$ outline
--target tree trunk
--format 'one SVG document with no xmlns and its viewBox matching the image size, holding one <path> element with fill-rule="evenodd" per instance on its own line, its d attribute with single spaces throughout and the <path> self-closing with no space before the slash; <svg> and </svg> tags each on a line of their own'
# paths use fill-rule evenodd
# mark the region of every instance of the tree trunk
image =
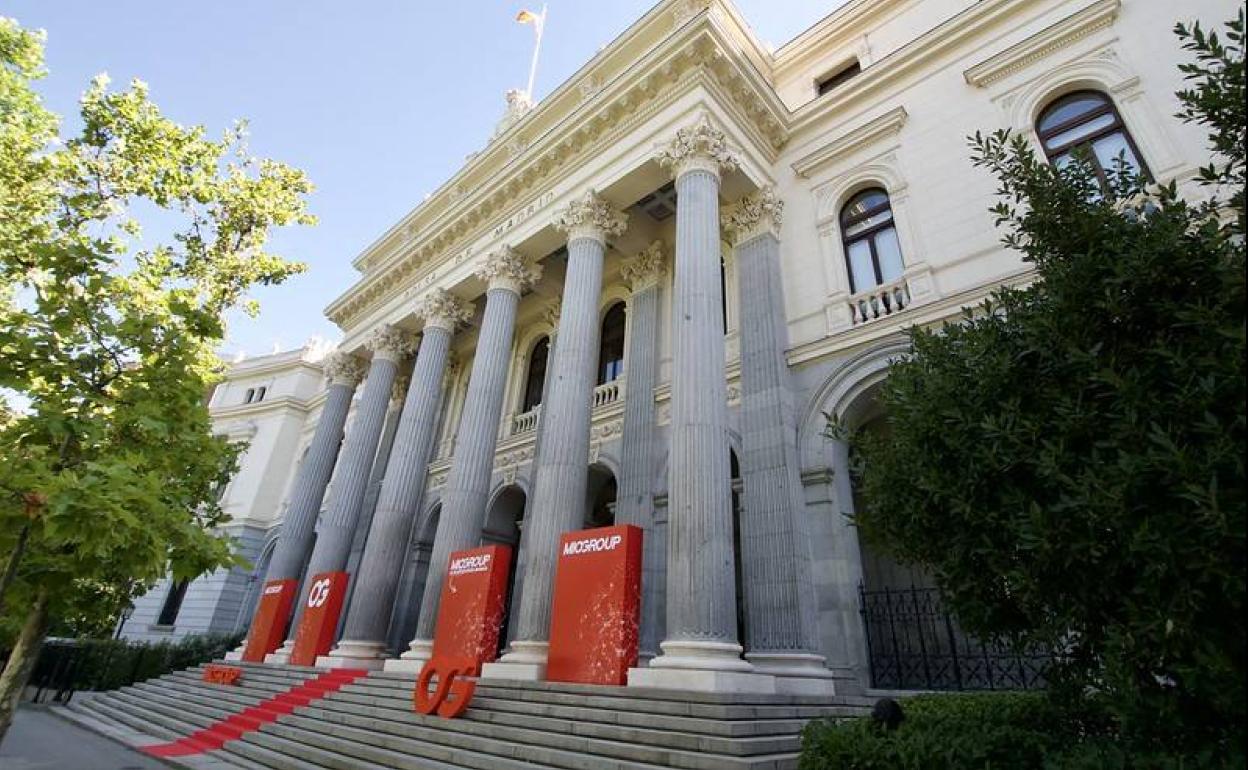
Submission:
<svg viewBox="0 0 1248 770">
<path fill-rule="evenodd" d="M 0 743 L 2 743 L 18 706 L 22 692 L 32 672 L 48 627 L 48 593 L 46 588 L 40 588 L 3 670 L 0 674 Z"/>
<path fill-rule="evenodd" d="M 10 585 L 13 581 L 17 573 L 18 567 L 24 554 L 32 526 L 31 522 L 27 521 L 23 526 L 18 539 L 9 556 L 3 574 L 0 578 L 0 616 L 3 615 L 5 604 L 5 596 Z"/>
</svg>

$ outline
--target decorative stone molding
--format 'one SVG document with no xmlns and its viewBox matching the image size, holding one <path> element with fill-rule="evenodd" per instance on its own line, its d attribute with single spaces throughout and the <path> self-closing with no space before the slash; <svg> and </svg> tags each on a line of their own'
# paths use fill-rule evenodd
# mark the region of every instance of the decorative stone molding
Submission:
<svg viewBox="0 0 1248 770">
<path fill-rule="evenodd" d="M 529 264 L 523 255 L 509 246 L 504 246 L 488 257 L 475 274 L 481 280 L 487 283 L 490 289 L 499 288 L 520 294 L 535 283 L 541 276 L 541 266 Z"/>
<path fill-rule="evenodd" d="M 907 120 L 908 114 L 904 108 L 899 106 L 871 120 L 797 160 L 791 166 L 799 177 L 808 178 L 814 171 L 839 161 L 848 155 L 869 145 L 897 135 Z"/>
<path fill-rule="evenodd" d="M 470 304 L 442 288 L 435 288 L 423 297 L 415 312 L 420 317 L 424 319 L 426 328 L 440 328 L 452 333 L 459 327 L 467 323 L 473 312 L 473 308 Z"/>
<path fill-rule="evenodd" d="M 545 322 L 550 325 L 552 331 L 557 331 L 562 309 L 562 301 L 561 297 L 557 297 L 542 311 L 542 317 Z"/>
<path fill-rule="evenodd" d="M 681 26 L 700 13 L 709 9 L 712 4 L 712 0 L 684 0 L 673 5 L 670 11 L 670 17 L 673 29 Z"/>
<path fill-rule="evenodd" d="M 1066 47 L 1100 29 L 1108 28 L 1114 21 L 1121 7 L 1121 0 L 1098 0 L 1056 23 L 963 72 L 967 84 L 983 88 L 1031 65 L 1059 49 Z"/>
<path fill-rule="evenodd" d="M 738 162 L 723 132 L 712 125 L 708 116 L 704 112 L 694 125 L 678 129 L 674 138 L 657 150 L 656 159 L 661 166 L 672 168 L 674 177 L 678 178 L 688 172 L 698 170 L 708 171 L 718 177 L 723 172 L 737 168 Z"/>
<path fill-rule="evenodd" d="M 781 225 L 784 202 L 777 197 L 773 187 L 767 185 L 741 200 L 735 208 L 722 214 L 722 226 L 732 243 L 740 244 L 766 232 L 777 236 Z"/>
<path fill-rule="evenodd" d="M 346 385 L 354 388 L 364 377 L 366 369 L 363 361 L 356 356 L 344 351 L 336 351 L 324 357 L 323 366 L 324 375 L 331 385 Z"/>
<path fill-rule="evenodd" d="M 390 410 L 394 410 L 401 406 L 405 399 L 410 382 L 410 378 L 406 375 L 400 375 L 395 378 L 392 384 L 389 407 Z"/>
<path fill-rule="evenodd" d="M 582 198 L 574 200 L 556 215 L 553 223 L 556 228 L 567 233 L 569 242 L 581 238 L 589 238 L 605 244 L 606 237 L 619 237 L 624 231 L 627 224 L 627 215 L 614 209 L 610 204 L 598 196 L 594 189 L 589 189 Z"/>
<path fill-rule="evenodd" d="M 625 282 L 629 284 L 634 293 L 658 284 L 664 275 L 666 268 L 663 244 L 661 240 L 655 240 L 639 253 L 621 264 L 621 274 Z"/>
<path fill-rule="evenodd" d="M 374 357 L 399 362 L 410 355 L 416 349 L 411 335 L 393 325 L 385 324 L 375 329 L 369 336 L 365 343 L 366 347 L 373 351 Z"/>
</svg>

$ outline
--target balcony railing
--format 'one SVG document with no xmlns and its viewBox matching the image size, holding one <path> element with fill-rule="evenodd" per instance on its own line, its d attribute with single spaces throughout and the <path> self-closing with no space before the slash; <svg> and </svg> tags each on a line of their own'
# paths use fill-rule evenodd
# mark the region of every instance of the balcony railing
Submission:
<svg viewBox="0 0 1248 770">
<path fill-rule="evenodd" d="M 618 402 L 622 394 L 621 379 L 617 379 L 597 386 L 593 392 L 592 408 L 596 409 L 602 407 Z"/>
<path fill-rule="evenodd" d="M 907 282 L 904 278 L 893 282 L 880 285 L 850 297 L 849 304 L 851 315 L 852 326 L 860 326 L 897 313 L 910 305 L 910 295 Z"/>
<path fill-rule="evenodd" d="M 510 435 L 518 435 L 530 432 L 536 429 L 540 416 L 541 407 L 540 405 L 524 413 L 517 414 L 512 416 Z"/>
</svg>

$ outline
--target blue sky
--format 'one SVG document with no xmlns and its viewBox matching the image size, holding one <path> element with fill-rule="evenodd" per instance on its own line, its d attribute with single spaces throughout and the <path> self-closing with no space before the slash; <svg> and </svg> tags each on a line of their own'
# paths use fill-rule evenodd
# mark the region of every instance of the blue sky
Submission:
<svg viewBox="0 0 1248 770">
<path fill-rule="evenodd" d="M 317 187 L 309 205 L 320 221 L 316 227 L 282 230 L 274 234 L 275 251 L 309 263 L 310 271 L 280 286 L 259 291 L 260 318 L 232 317 L 224 354 L 258 354 L 300 346 L 312 334 L 336 340 L 340 332 L 321 314 L 324 307 L 357 279 L 350 260 L 457 170 L 467 155 L 483 146 L 503 110 L 505 89 L 525 85 L 533 41 L 532 28 L 514 23 L 521 0 L 462 0 L 435 3 L 412 0 L 217 0 L 207 3 L 133 0 L 0 0 L 0 13 L 47 32 L 48 77 L 37 86 L 50 108 L 66 118 L 66 130 L 76 130 L 76 101 L 92 76 L 106 71 L 118 87 L 136 76 L 149 83 L 153 100 L 173 119 L 218 133 L 240 117 L 249 120 L 252 153 L 278 159 L 306 170 Z M 538 99 L 551 91 L 653 5 L 651 0 L 552 0 L 535 88 Z M 763 41 L 779 46 L 839 6 L 844 0 L 738 0 L 738 7 Z"/>
</svg>

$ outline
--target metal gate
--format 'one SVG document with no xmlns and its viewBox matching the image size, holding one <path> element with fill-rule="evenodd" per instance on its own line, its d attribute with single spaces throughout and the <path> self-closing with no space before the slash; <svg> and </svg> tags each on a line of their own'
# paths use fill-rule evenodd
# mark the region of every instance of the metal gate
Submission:
<svg viewBox="0 0 1248 770">
<path fill-rule="evenodd" d="M 944 606 L 939 588 L 884 589 L 868 591 L 860 585 L 860 605 L 866 631 L 871 679 L 874 688 L 908 690 L 1018 690 L 1045 687 L 1044 673 L 1049 657 L 1037 650 L 1018 650 L 1003 642 L 982 642 L 962 631 Z"/>
</svg>

